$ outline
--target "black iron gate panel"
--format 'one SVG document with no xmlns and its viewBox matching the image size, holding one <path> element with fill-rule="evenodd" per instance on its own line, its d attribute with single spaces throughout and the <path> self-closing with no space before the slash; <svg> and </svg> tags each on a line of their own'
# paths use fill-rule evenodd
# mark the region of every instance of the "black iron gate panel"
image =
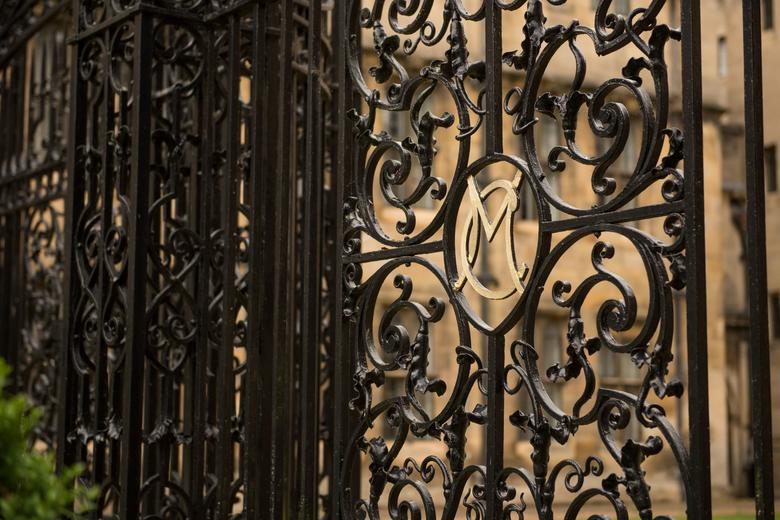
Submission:
<svg viewBox="0 0 780 520">
<path fill-rule="evenodd" d="M 334 238 L 323 216 L 333 144 L 325 115 L 331 105 L 329 7 L 318 2 L 77 2 L 72 57 L 74 68 L 69 171 L 73 172 L 68 204 L 66 339 L 61 358 L 63 408 L 60 427 L 60 464 L 86 463 L 84 480 L 102 488 L 95 517 L 148 518 L 259 518 L 295 509 L 308 516 L 324 507 L 318 493 L 328 494 L 327 464 L 319 462 L 320 442 L 325 442 L 329 415 L 316 396 L 328 389 L 327 348 L 332 348 L 327 315 L 328 269 L 324 268 L 321 241 Z"/>
<path fill-rule="evenodd" d="M 0 148 L 0 301 L 0 354 L 14 369 L 11 391 L 24 391 L 44 412 L 43 421 L 35 431 L 34 445 L 51 449 L 55 446 L 57 358 L 61 345 L 64 220 L 63 198 L 67 185 L 65 168 L 69 65 L 66 47 L 69 24 L 64 3 L 55 1 L 29 3 L 9 2 L 0 7 Z"/>
<path fill-rule="evenodd" d="M 355 411 L 339 423 L 341 462 L 337 500 L 344 518 L 442 518 L 575 517 L 599 503 L 617 518 L 655 518 L 647 465 L 656 456 L 677 467 L 691 519 L 710 517 L 706 325 L 704 273 L 699 3 L 651 1 L 621 13 L 610 0 L 599 1 L 592 20 L 578 22 L 569 15 L 572 1 L 452 2 L 352 2 L 342 15 L 349 81 L 360 97 L 356 104 L 345 94 L 342 116 L 352 119 L 354 140 L 344 136 L 344 213 L 341 275 L 344 281 L 337 376 L 342 385 L 336 405 Z M 566 358 L 549 365 L 537 331 L 544 303 L 566 311 Z M 610 385 L 598 371 L 606 355 L 614 364 L 625 358 L 639 383 L 629 392 Z M 569 201 L 560 188 L 579 166 L 590 168 L 591 205 Z M 685 389 L 688 397 L 690 448 L 666 415 L 667 405 L 680 399 Z M 566 445 L 588 432 L 604 446 L 573 458 L 558 456 L 552 445 Z M 669 60 L 683 64 L 682 113 L 672 121 Z M 620 255 L 634 255 L 641 268 L 646 297 L 615 269 Z M 687 338 L 688 386 L 668 373 L 677 351 L 675 334 Z M 578 283 L 554 274 L 578 249 L 590 248 L 589 262 L 578 266 Z M 530 445 L 529 465 L 510 464 L 504 439 L 520 436 Z M 434 351 L 458 367 L 448 378 L 435 378 L 428 369 Z M 672 296 L 687 287 L 687 332 L 675 330 L 675 313 L 686 313 Z M 577 383 L 577 399 L 566 405 L 556 398 L 553 386 Z M 628 174 L 619 179 L 615 171 L 630 142 L 636 147 Z M 433 344 L 441 323 L 452 331 L 446 344 Z M 433 279 L 438 287 L 419 290 L 417 283 Z M 541 131 L 551 125 L 555 128 L 552 143 Z M 482 449 L 466 441 L 475 437 L 484 439 Z M 414 439 L 427 439 L 426 448 L 414 448 Z"/>
</svg>

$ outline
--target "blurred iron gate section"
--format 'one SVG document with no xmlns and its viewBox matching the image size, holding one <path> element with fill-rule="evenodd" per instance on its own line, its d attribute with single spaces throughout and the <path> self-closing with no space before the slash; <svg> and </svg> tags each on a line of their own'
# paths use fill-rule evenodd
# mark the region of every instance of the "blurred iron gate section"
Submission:
<svg viewBox="0 0 780 520">
<path fill-rule="evenodd" d="M 711 519 L 707 337 L 703 193 L 700 1 L 654 2 L 634 8 L 628 16 L 615 15 L 610 0 L 595 2 L 596 20 L 592 29 L 573 20 L 570 26 L 546 26 L 545 12 L 567 1 L 526 0 L 469 4 L 453 2 L 342 2 L 337 13 L 336 37 L 347 55 L 338 57 L 339 115 L 336 203 L 344 220 L 338 224 L 341 260 L 335 278 L 344 282 L 334 293 L 341 310 L 336 332 L 335 370 L 336 408 L 334 466 L 337 483 L 330 500 L 343 519 L 411 515 L 417 518 L 507 518 L 533 508 L 540 518 L 551 518 L 556 478 L 564 471 L 571 503 L 564 517 L 574 519 L 593 498 L 605 499 L 619 518 L 628 518 L 626 504 L 630 500 L 642 519 L 655 517 L 642 463 L 665 448 L 673 451 L 685 486 L 688 518 Z M 597 165 L 611 162 L 621 150 L 590 159 L 574 151 L 575 115 L 582 105 L 604 104 L 604 93 L 617 83 L 640 90 L 639 71 L 646 70 L 655 82 L 655 98 L 640 98 L 643 115 L 662 114 L 645 129 L 669 145 L 664 158 L 659 147 L 642 151 L 652 157 L 645 171 L 637 169 L 629 187 L 591 209 L 577 210 L 562 204 L 545 178 L 532 133 L 539 117 L 553 117 L 564 127 L 566 159 Z M 480 239 L 476 234 L 459 259 L 455 231 L 469 234 L 473 228 L 457 227 L 458 205 L 482 205 L 491 192 L 513 189 L 483 173 L 490 165 L 504 162 L 517 169 L 533 190 L 543 233 L 570 233 L 554 248 L 545 237 L 518 293 L 522 293 L 511 314 L 497 325 L 488 325 L 469 304 L 462 288 L 467 284 L 482 296 L 501 298 L 473 272 Z M 755 450 L 757 518 L 774 518 L 774 505 L 763 195 L 760 1 L 744 1 L 747 168 L 750 259 L 751 373 Z M 534 315 L 546 278 L 564 248 L 593 233 L 599 239 L 592 253 L 596 274 L 575 291 L 563 281 L 553 284 L 557 304 L 570 309 L 568 362 L 566 367 L 537 367 L 538 352 L 534 349 Z M 540 373 L 568 379 L 584 373 L 589 382 L 581 400 L 590 400 L 596 390 L 588 357 L 604 348 L 645 358 L 650 371 L 638 395 L 599 390 L 593 414 L 564 413 L 546 392 Z M 609 331 L 627 329 L 634 320 L 630 288 L 602 268 L 615 251 L 599 237 L 609 231 L 629 238 L 639 252 L 662 308 L 648 311 L 660 333 L 654 350 L 623 349 Z M 628 45 L 639 56 L 628 62 L 621 75 L 586 97 L 580 91 L 581 77 L 564 96 L 538 91 L 550 54 L 567 43 L 582 74 L 586 59 L 576 50 L 575 35 L 589 36 L 602 56 Z M 646 405 L 647 394 L 653 390 L 659 399 L 681 396 L 680 382 L 665 379 L 671 352 L 671 292 L 686 288 L 688 439 L 679 436 L 659 405 Z M 595 423 L 620 470 L 585 488 L 586 477 L 602 475 L 604 464 L 595 457 L 548 466 L 550 442 L 566 443 L 576 429 Z M 461 343 L 451 353 L 460 370 L 452 382 L 428 378 L 428 326 L 440 320 L 444 311 L 454 313 Z M 437 130 L 457 127 L 460 150 L 481 127 L 484 151 L 465 152 L 448 184 L 430 174 Z M 592 285 L 605 279 L 621 287 L 624 302 L 606 302 L 597 338 L 585 338 L 578 306 Z M 668 93 L 664 45 L 678 39 L 682 66 L 682 129 L 666 128 Z M 533 468 L 503 467 L 504 417 L 514 426 L 530 431 Z M 440 282 L 445 300 L 415 301 L 412 276 L 402 270 L 414 264 Z M 665 246 L 621 224 L 655 217 L 666 218 L 664 230 L 674 244 Z M 444 458 L 429 452 L 417 458 L 400 455 L 409 436 L 437 438 L 447 450 Z M 621 209 L 654 181 L 665 178 L 663 205 Z M 600 135 L 625 139 L 618 122 L 627 114 L 597 112 L 588 114 Z M 522 160 L 503 152 L 503 117 L 513 116 L 512 130 L 525 145 Z M 612 434 L 635 419 L 658 435 L 617 444 Z M 431 224 L 416 228 L 413 205 L 427 195 L 440 202 Z M 444 41 L 447 51 L 417 68 L 406 68 L 408 55 Z M 442 88 L 457 108 L 450 114 L 421 108 L 436 87 Z M 384 114 L 408 116 L 413 131 L 408 139 L 386 132 Z M 404 212 L 395 229 L 385 230 L 374 208 L 381 203 Z M 504 91 L 502 63 L 526 74 L 517 91 Z M 521 47 L 514 51 L 502 47 L 502 25 L 510 19 L 512 34 L 523 34 Z M 383 310 L 377 309 L 380 286 L 391 281 L 401 294 Z M 504 396 L 527 391 L 531 410 L 505 409 Z M 486 438 L 484 454 L 466 454 L 466 430 Z M 392 396 L 380 389 L 391 372 L 399 372 L 406 385 Z M 409 196 L 393 190 L 408 180 L 414 160 L 422 170 Z M 431 413 L 421 403 L 425 395 L 446 393 L 445 404 Z M 593 191 L 608 196 L 615 192 L 614 182 L 594 175 Z M 415 314 L 416 331 L 395 319 L 402 308 Z M 473 207 L 471 226 L 497 226 Z M 485 40 L 470 46 L 464 27 L 471 24 Z M 668 27 L 659 19 L 672 8 L 681 27 Z M 471 335 L 487 337 L 487 351 L 481 355 Z M 571 216 L 565 221 L 551 221 L 551 207 Z M 379 250 L 363 251 L 365 237 L 381 245 Z M 520 338 L 506 335 L 519 320 Z M 510 257 L 506 268 L 523 275 Z M 522 382 L 513 387 L 507 379 L 510 373 Z M 469 79 L 480 83 L 473 90 L 463 86 Z M 466 404 L 471 392 L 477 396 L 478 405 Z M 382 421 L 386 426 L 380 435 L 374 427 Z M 483 43 L 482 60 L 473 56 Z M 373 40 L 375 54 L 363 44 Z M 511 222 L 514 209 L 501 216 Z M 340 126 L 351 120 L 352 132 Z M 428 257 L 440 253 L 438 265 Z"/>
<path fill-rule="evenodd" d="M 65 261 L 65 330 L 61 359 L 58 464 L 85 463 L 84 481 L 102 487 L 95 519 L 115 515 L 121 518 L 280 518 L 291 513 L 303 518 L 327 513 L 331 464 L 319 458 L 330 442 L 330 409 L 320 405 L 330 392 L 331 377 L 333 257 L 322 253 L 324 243 L 335 243 L 331 194 L 334 120 L 328 115 L 333 105 L 331 29 L 333 4 L 318 1 L 74 1 L 68 171 L 73 172 L 67 203 Z"/>
<path fill-rule="evenodd" d="M 33 444 L 53 451 L 56 445 L 56 412 L 58 404 L 55 390 L 58 374 L 56 358 L 61 346 L 64 219 L 63 197 L 67 187 L 67 173 L 65 166 L 68 112 L 68 83 L 70 64 L 66 49 L 69 13 L 65 2 L 50 0 L 37 3 L 35 17 L 31 14 L 29 4 L 10 2 L 0 6 L 0 336 L 0 354 L 13 369 L 9 391 L 26 393 L 43 412 L 42 424 L 34 431 Z"/>
</svg>

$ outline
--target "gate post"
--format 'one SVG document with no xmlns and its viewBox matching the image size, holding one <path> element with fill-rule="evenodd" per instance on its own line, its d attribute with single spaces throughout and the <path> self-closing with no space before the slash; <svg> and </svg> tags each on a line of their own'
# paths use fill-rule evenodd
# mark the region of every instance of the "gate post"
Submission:
<svg viewBox="0 0 780 520">
<path fill-rule="evenodd" d="M 62 341 L 58 462 L 60 468 L 77 461 L 86 463 L 85 479 L 102 488 L 94 515 L 114 514 L 127 519 L 154 512 L 175 502 L 192 518 L 205 518 L 213 493 L 205 484 L 214 468 L 207 445 L 215 442 L 213 413 L 205 404 L 214 394 L 208 368 L 213 366 L 210 342 L 215 335 L 212 320 L 216 282 L 212 276 L 219 236 L 210 211 L 214 186 L 202 180 L 211 178 L 211 165 L 200 141 L 214 114 L 203 112 L 203 64 L 202 20 L 180 6 L 166 10 L 145 2 L 114 3 L 98 10 L 86 0 L 74 0 L 71 83 L 72 103 L 68 158 L 70 178 L 67 208 L 65 333 Z"/>
<path fill-rule="evenodd" d="M 85 176 L 76 173 L 77 160 L 75 143 L 83 142 L 86 129 L 86 89 L 82 88 L 79 73 L 75 68 L 84 45 L 75 40 L 70 47 L 71 67 L 69 86 L 70 92 L 70 110 L 68 126 L 67 161 L 67 170 L 69 174 L 65 205 L 64 243 L 63 315 L 62 337 L 60 342 L 59 371 L 57 394 L 60 405 L 57 420 L 57 455 L 56 459 L 58 472 L 76 460 L 76 446 L 67 438 L 73 429 L 76 416 L 77 377 L 70 352 L 71 339 L 74 333 L 71 326 L 74 320 L 74 307 L 80 291 L 75 256 L 78 239 L 75 235 L 77 224 L 77 215 L 81 214 L 84 202 L 83 194 Z M 80 0 L 72 0 L 72 30 L 74 35 L 78 33 L 79 23 L 77 16 Z"/>
<path fill-rule="evenodd" d="M 765 190 L 763 117 L 762 34 L 760 0 L 744 0 L 743 5 L 745 117 L 747 236 L 746 254 L 748 284 L 749 349 L 752 415 L 752 426 L 755 473 L 754 483 L 755 487 L 756 518 L 760 520 L 774 519 L 774 496 L 771 370 L 768 329 L 766 232 L 765 225 Z"/>
<path fill-rule="evenodd" d="M 682 40 L 682 67 L 685 77 L 683 84 L 683 105 L 686 233 L 686 269 L 687 283 L 686 296 L 687 330 L 688 394 L 691 486 L 694 495 L 687 497 L 688 517 L 697 520 L 706 520 L 712 517 L 710 459 L 708 368 L 707 329 L 706 294 L 704 205 L 704 190 L 702 128 L 701 33 L 700 0 L 680 1 Z"/>
<path fill-rule="evenodd" d="M 336 2 L 335 24 L 333 40 L 336 51 L 335 65 L 336 101 L 335 116 L 337 124 L 336 151 L 332 180 L 335 239 L 333 286 L 331 314 L 334 328 L 333 341 L 333 407 L 332 476 L 334 483 L 331 487 L 330 512 L 333 519 L 342 517 L 341 491 L 344 486 L 352 486 L 354 482 L 344 482 L 344 456 L 348 447 L 350 427 L 352 416 L 348 407 L 352 369 L 353 346 L 349 318 L 343 314 L 344 288 L 344 263 L 342 259 L 345 227 L 344 206 L 346 199 L 347 188 L 353 181 L 356 160 L 350 125 L 346 124 L 349 112 L 356 106 L 351 77 L 348 69 L 349 27 L 358 10 L 355 1 L 345 0 Z"/>
<path fill-rule="evenodd" d="M 248 314 L 257 317 L 249 321 L 247 357 L 247 410 L 257 411 L 246 416 L 246 434 L 248 449 L 246 477 L 249 482 L 259 482 L 259 478 L 266 477 L 263 464 L 267 460 L 263 450 L 263 440 L 267 438 L 267 414 L 262 412 L 267 402 L 262 389 L 270 392 L 264 367 L 269 361 L 267 352 L 269 345 L 264 339 L 269 321 L 263 318 L 266 306 L 265 288 L 270 279 L 268 275 L 262 268 L 269 254 L 264 240 L 258 239 L 250 241 L 249 260 L 249 284 L 252 289 L 248 303 Z M 268 121 L 270 106 L 268 99 L 269 81 L 254 81 L 252 85 L 253 115 L 252 156 L 249 195 L 255 205 L 272 201 L 273 197 L 270 187 L 271 177 L 267 157 L 266 143 L 273 131 L 268 124 L 260 124 Z M 268 10 L 274 6 L 264 2 L 257 2 L 253 7 L 253 13 L 256 23 L 253 29 L 253 77 L 268 76 L 268 61 L 272 59 L 271 37 L 268 33 Z M 248 486 L 246 498 L 248 518 L 259 517 L 267 506 L 268 489 L 264 486 Z M 269 232 L 269 212 L 265 209 L 268 204 L 263 204 L 252 213 L 250 219 L 250 237 L 262 237 Z"/>
<path fill-rule="evenodd" d="M 322 24 L 321 0 L 309 0 L 307 41 L 309 49 L 305 99 L 304 160 L 302 181 L 302 248 L 300 320 L 301 334 L 300 413 L 301 427 L 300 438 L 301 448 L 299 465 L 302 469 L 297 509 L 300 520 L 318 518 L 320 398 L 320 370 L 322 271 L 321 255 L 322 251 L 323 189 L 324 174 L 322 157 L 324 125 L 321 85 L 321 48 Z"/>
<path fill-rule="evenodd" d="M 254 194 L 263 196 L 254 216 L 258 220 L 256 261 L 249 270 L 261 270 L 262 283 L 252 297 L 259 312 L 254 314 L 258 335 L 251 344 L 251 350 L 257 350 L 260 371 L 259 434 L 257 438 L 264 445 L 251 447 L 258 450 L 257 464 L 265 474 L 257 496 L 258 511 L 270 518 L 281 518 L 296 505 L 292 495 L 292 465 L 296 448 L 292 431 L 294 322 L 295 318 L 293 278 L 295 274 L 293 254 L 294 210 L 293 198 L 295 183 L 293 155 L 293 137 L 294 125 L 292 71 L 293 2 L 280 1 L 267 4 L 264 8 L 267 18 L 265 41 L 264 61 L 255 65 L 261 84 L 256 87 L 261 94 L 257 100 L 259 110 L 254 117 L 258 133 L 266 138 L 259 140 L 261 163 L 255 173 L 260 172 L 260 191 Z"/>
<path fill-rule="evenodd" d="M 127 236 L 129 248 L 128 254 L 127 307 L 127 338 L 125 348 L 126 363 L 122 391 L 125 416 L 122 426 L 121 455 L 121 489 L 119 511 L 120 518 L 137 518 L 141 510 L 141 450 L 144 407 L 136 404 L 144 401 L 144 370 L 147 345 L 146 287 L 147 281 L 147 248 L 149 213 L 148 204 L 150 188 L 151 106 L 152 61 L 153 51 L 152 16 L 142 11 L 134 19 L 133 101 L 132 139 L 130 180 L 130 215 Z"/>
</svg>

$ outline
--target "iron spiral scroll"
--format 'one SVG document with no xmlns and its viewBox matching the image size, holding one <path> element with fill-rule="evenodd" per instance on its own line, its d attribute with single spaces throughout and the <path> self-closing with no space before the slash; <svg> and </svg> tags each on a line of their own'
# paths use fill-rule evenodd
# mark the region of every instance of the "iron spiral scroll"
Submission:
<svg viewBox="0 0 780 520">
<path fill-rule="evenodd" d="M 686 490 L 692 489 L 688 455 L 681 436 L 667 416 L 665 403 L 683 396 L 683 384 L 669 375 L 674 353 L 675 292 L 685 289 L 686 226 L 682 131 L 670 125 L 669 55 L 682 34 L 666 21 L 675 19 L 666 0 L 645 0 L 629 12 L 618 13 L 610 0 L 599 1 L 592 20 L 552 25 L 546 15 L 567 13 L 567 0 L 498 0 L 467 4 L 461 0 L 378 0 L 349 8 L 352 24 L 347 33 L 349 74 L 362 103 L 351 112 L 357 168 L 344 209 L 344 313 L 355 349 L 351 407 L 356 417 L 342 467 L 341 508 L 346 518 L 522 518 L 531 511 L 540 518 L 578 518 L 597 502 L 624 520 L 634 508 L 641 519 L 656 519 L 645 461 L 669 452 Z M 568 314 L 566 360 L 552 366 L 542 366 L 534 331 L 544 296 Z M 643 379 L 634 393 L 611 389 L 599 380 L 596 360 L 605 355 L 628 357 Z M 590 189 L 598 202 L 585 207 L 568 200 L 550 179 L 576 164 L 591 168 Z M 597 431 L 608 461 L 595 456 L 551 462 L 552 445 L 565 445 L 586 427 Z M 500 290 L 479 278 L 480 248 L 495 242 L 505 245 L 504 271 L 514 283 Z M 530 190 L 535 211 L 535 252 L 525 259 L 517 256 L 517 217 L 522 190 Z M 504 417 L 531 444 L 530 467 L 504 466 L 502 443 Z M 637 257 L 650 298 L 639 299 L 631 283 L 609 267 L 616 253 Z M 554 275 L 574 248 L 590 247 L 588 272 L 577 286 Z M 580 395 L 567 410 L 549 394 L 546 385 L 555 380 L 579 381 Z M 586 45 L 596 59 L 609 58 L 620 67 L 615 77 L 589 82 Z M 563 92 L 548 91 L 551 62 L 563 53 L 573 63 Z M 484 299 L 511 300 L 508 313 L 491 323 L 476 307 L 468 290 Z M 610 175 L 630 137 L 639 144 L 633 169 L 623 182 Z M 436 345 L 429 332 L 449 313 L 457 325 L 457 345 Z M 428 374 L 433 350 L 454 360 L 458 373 L 447 381 Z M 547 151 L 540 151 L 534 129 L 545 119 L 558 127 L 561 142 Z M 433 439 L 442 449 L 423 458 L 401 455 L 412 438 Z M 411 130 L 405 138 L 380 128 L 387 113 L 400 113 Z M 420 296 L 409 268 L 438 284 L 443 297 Z M 517 154 L 501 150 L 502 117 L 511 120 L 511 137 L 520 144 Z M 433 166 L 443 146 L 458 150 L 450 172 Z M 488 436 L 484 457 L 467 451 L 467 436 Z M 403 378 L 403 390 L 389 397 L 382 387 L 390 376 Z M 439 91 L 453 110 L 438 111 L 426 100 Z M 394 208 L 399 218 L 389 229 L 378 208 Z M 592 154 L 580 142 L 584 136 L 608 144 Z M 582 311 L 585 301 L 600 298 L 594 320 Z M 422 220 L 416 208 L 430 197 L 433 216 Z M 626 435 L 629 423 L 636 422 L 648 433 L 636 439 Z M 379 292 L 393 283 L 393 300 L 383 309 Z M 483 45 L 466 37 L 486 33 L 484 58 L 474 57 Z M 518 410 L 503 399 L 522 394 L 527 405 Z M 498 179 L 488 172 L 498 167 L 515 173 Z M 655 234 L 635 222 L 660 221 Z M 412 327 L 395 319 L 401 311 L 414 318 Z M 504 25 L 504 39 L 496 35 L 490 24 Z M 620 296 L 601 298 L 606 285 Z M 437 402 L 433 412 L 422 403 L 427 398 Z M 644 205 L 640 198 L 658 197 L 658 203 Z M 510 41 L 517 49 L 505 53 L 502 43 Z M 366 244 L 378 244 L 380 251 L 368 251 Z M 616 249 L 614 239 L 628 245 Z M 383 435 L 373 433 L 383 423 Z"/>
</svg>

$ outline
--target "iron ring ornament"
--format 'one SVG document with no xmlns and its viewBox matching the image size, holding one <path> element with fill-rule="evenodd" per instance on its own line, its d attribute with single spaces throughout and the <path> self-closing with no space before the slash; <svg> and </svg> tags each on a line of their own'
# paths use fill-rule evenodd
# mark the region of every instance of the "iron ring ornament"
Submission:
<svg viewBox="0 0 780 520">
<path fill-rule="evenodd" d="M 570 495 L 562 518 L 575 519 L 592 503 L 606 504 L 616 518 L 627 519 L 632 508 L 643 520 L 656 518 L 645 462 L 663 452 L 676 461 L 683 484 L 690 492 L 688 457 L 680 435 L 666 417 L 665 400 L 682 396 L 683 384 L 668 375 L 673 353 L 675 305 L 671 294 L 685 288 L 682 131 L 668 126 L 669 92 L 665 53 L 670 42 L 681 38 L 678 30 L 665 24 L 666 0 L 647 0 L 629 13 L 617 13 L 610 0 L 599 1 L 591 26 L 573 20 L 566 25 L 547 25 L 547 16 L 568 0 L 486 0 L 469 12 L 460 0 L 376 0 L 361 9 L 353 2 L 354 24 L 347 33 L 350 78 L 366 109 L 351 111 L 359 167 L 345 209 L 343 313 L 354 332 L 356 351 L 352 406 L 359 418 L 348 444 L 341 478 L 343 483 L 362 478 L 355 468 L 359 460 L 367 462 L 370 477 L 360 490 L 342 486 L 341 507 L 346 518 L 484 518 L 497 501 L 503 518 L 521 518 L 532 507 L 540 518 L 554 518 L 556 493 Z M 494 377 L 476 348 L 474 336 L 506 338 L 508 356 L 500 381 L 505 396 L 524 394 L 528 405 L 508 413 L 512 427 L 528 433 L 531 466 L 495 469 L 476 463 L 479 453 L 468 453 L 466 438 L 503 417 L 486 405 Z M 500 53 L 511 84 L 497 101 L 486 83 L 486 63 L 472 56 L 466 29 L 489 23 L 488 10 L 519 19 L 523 33 L 517 50 Z M 543 367 L 534 332 L 544 295 L 568 315 L 566 360 Z M 566 199 L 547 177 L 563 173 L 571 163 L 592 168 L 590 187 L 599 202 L 583 208 Z M 523 153 L 477 153 L 474 144 L 489 118 L 508 117 Z M 609 388 L 599 377 L 595 362 L 602 356 L 628 356 L 642 380 L 635 393 Z M 583 460 L 551 460 L 551 445 L 570 443 L 579 431 L 589 428 L 599 434 L 607 463 L 595 454 Z M 612 237 L 628 245 L 618 251 L 640 258 L 650 298 L 641 302 L 630 283 L 609 267 L 617 252 Z M 590 266 L 579 286 L 553 278 L 554 269 L 585 244 L 591 245 Z M 512 283 L 497 288 L 480 279 L 479 253 L 487 244 L 504 245 L 499 267 Z M 625 60 L 617 76 L 592 84 L 582 43 L 593 47 L 596 59 L 614 54 Z M 551 61 L 566 52 L 575 64 L 565 93 L 546 91 Z M 492 325 L 468 302 L 467 289 L 487 300 L 511 300 L 508 314 Z M 523 189 L 530 190 L 536 217 L 536 237 L 521 235 L 515 223 Z M 544 117 L 560 128 L 562 140 L 543 157 L 533 130 Z M 445 457 L 432 453 L 421 460 L 403 455 L 413 437 L 437 439 L 446 449 Z M 410 265 L 434 279 L 448 300 L 415 296 Z M 431 344 L 430 330 L 448 314 L 457 322 L 458 345 Z M 455 130 L 453 172 L 438 173 L 437 137 Z M 632 135 L 638 143 L 635 166 L 622 183 L 610 174 Z M 432 352 L 454 358 L 458 375 L 450 381 L 430 377 L 428 366 Z M 573 405 L 565 409 L 546 389 L 551 382 L 583 381 Z M 409 116 L 410 136 L 399 136 L 378 129 L 383 112 Z M 363 264 L 377 259 L 361 255 L 362 238 L 369 237 L 384 247 L 382 263 L 364 279 Z M 402 212 L 394 231 L 385 229 L 377 211 L 378 201 Z M 625 223 L 637 219 L 663 219 L 662 238 Z M 426 196 L 435 201 L 432 217 L 418 230 L 415 207 Z M 379 314 L 380 287 L 391 278 L 400 295 Z M 625 206 L 640 203 L 639 195 L 658 189 L 662 204 L 630 211 Z M 454 113 L 422 108 L 435 91 L 447 99 Z M 582 311 L 585 302 L 600 298 L 598 289 L 609 288 L 616 295 L 597 304 L 594 318 Z M 405 378 L 401 395 L 387 395 L 383 388 L 388 376 Z M 577 139 L 585 134 L 607 145 L 591 155 Z M 517 255 L 516 242 L 533 238 L 536 244 L 532 257 Z M 401 308 L 412 311 L 417 331 L 396 323 Z M 425 394 L 434 394 L 438 412 L 430 414 L 421 403 Z M 514 172 L 497 178 L 487 172 L 497 165 Z M 632 422 L 647 434 L 633 439 L 628 432 Z M 360 44 L 368 37 L 373 43 L 373 53 Z M 387 426 L 379 436 L 374 428 L 382 420 Z M 409 196 L 401 197 L 395 188 L 404 185 Z M 501 107 L 502 114 L 489 113 L 488 106 Z M 443 269 L 429 252 L 439 253 Z M 418 177 L 409 174 L 418 165 Z"/>
</svg>

